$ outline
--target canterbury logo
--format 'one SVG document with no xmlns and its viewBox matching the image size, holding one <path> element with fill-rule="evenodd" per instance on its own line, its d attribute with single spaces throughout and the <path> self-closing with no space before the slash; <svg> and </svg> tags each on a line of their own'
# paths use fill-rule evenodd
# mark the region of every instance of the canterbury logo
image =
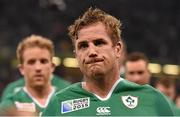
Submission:
<svg viewBox="0 0 180 117">
<path fill-rule="evenodd" d="M 110 107 L 99 107 L 95 110 L 97 111 L 97 115 L 110 115 L 111 114 Z"/>
</svg>

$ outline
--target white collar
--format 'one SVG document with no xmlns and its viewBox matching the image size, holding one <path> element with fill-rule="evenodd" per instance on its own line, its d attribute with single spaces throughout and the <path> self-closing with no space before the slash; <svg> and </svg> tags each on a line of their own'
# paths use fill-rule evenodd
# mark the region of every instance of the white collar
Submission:
<svg viewBox="0 0 180 117">
<path fill-rule="evenodd" d="M 37 101 L 39 100 L 35 100 L 37 99 L 31 95 L 29 91 L 28 91 L 26 87 L 23 87 L 23 89 L 28 95 L 39 107 L 43 108 L 47 107 L 48 104 L 51 98 L 55 91 L 55 88 L 53 86 L 51 91 L 52 92 L 50 92 L 46 101 L 45 105 L 42 105 L 42 104 Z"/>
<path fill-rule="evenodd" d="M 111 97 L 112 93 L 116 87 L 119 83 L 120 81 L 124 80 L 124 79 L 120 77 L 114 84 L 106 97 L 103 98 L 98 95 L 94 93 L 91 93 L 98 98 L 98 99 L 102 101 L 106 101 L 107 100 Z M 82 85 L 83 88 L 83 83 L 85 82 L 82 82 L 81 86 Z"/>
</svg>

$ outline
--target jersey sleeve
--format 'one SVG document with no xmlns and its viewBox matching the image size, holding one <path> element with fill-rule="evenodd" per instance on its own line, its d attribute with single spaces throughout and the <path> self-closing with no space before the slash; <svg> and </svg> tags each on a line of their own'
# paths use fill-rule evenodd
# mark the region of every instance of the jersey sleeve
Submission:
<svg viewBox="0 0 180 117">
<path fill-rule="evenodd" d="M 15 92 L 15 88 L 16 90 L 19 86 L 20 87 L 24 86 L 24 80 L 25 79 L 21 78 L 20 79 L 11 83 L 7 85 L 3 91 L 1 98 L 1 101 L 5 100 L 7 97 Z"/>
<path fill-rule="evenodd" d="M 162 116 L 174 116 L 175 114 L 173 110 L 173 108 L 170 103 L 170 102 L 167 98 L 166 96 L 161 93 L 157 91 L 156 94 L 157 92 L 156 100 L 156 104 L 157 106 L 156 107 L 159 112 L 159 115 Z"/>
<path fill-rule="evenodd" d="M 12 94 L 15 87 L 12 83 L 12 86 L 10 83 L 3 91 L 1 98 L 1 101 L 6 99 L 8 96 L 8 95 Z"/>
<path fill-rule="evenodd" d="M 12 100 L 8 99 L 3 100 L 0 104 L 0 116 L 4 116 L 5 115 L 12 109 L 14 105 Z"/>
</svg>

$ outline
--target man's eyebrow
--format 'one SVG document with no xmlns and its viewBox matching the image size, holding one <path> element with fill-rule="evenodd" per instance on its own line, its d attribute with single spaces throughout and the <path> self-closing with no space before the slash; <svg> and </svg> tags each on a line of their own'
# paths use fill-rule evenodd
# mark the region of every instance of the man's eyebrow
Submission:
<svg viewBox="0 0 180 117">
<path fill-rule="evenodd" d="M 97 40 L 105 40 L 102 38 L 97 38 Z"/>
<path fill-rule="evenodd" d="M 102 38 L 96 38 L 98 39 L 94 39 L 93 42 L 97 41 L 106 42 L 108 42 Z"/>
<path fill-rule="evenodd" d="M 78 44 L 88 43 L 87 42 L 87 41 L 79 41 Z"/>
</svg>

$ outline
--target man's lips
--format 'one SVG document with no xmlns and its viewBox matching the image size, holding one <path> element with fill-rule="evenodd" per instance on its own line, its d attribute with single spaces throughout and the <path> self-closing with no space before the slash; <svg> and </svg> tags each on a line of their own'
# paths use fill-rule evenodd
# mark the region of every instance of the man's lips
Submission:
<svg viewBox="0 0 180 117">
<path fill-rule="evenodd" d="M 39 74 L 38 75 L 34 75 L 34 77 L 40 78 L 44 76 Z"/>
<path fill-rule="evenodd" d="M 100 58 L 95 58 L 97 59 L 91 59 L 85 62 L 85 64 L 90 64 L 99 62 L 103 62 L 104 60 Z"/>
</svg>

